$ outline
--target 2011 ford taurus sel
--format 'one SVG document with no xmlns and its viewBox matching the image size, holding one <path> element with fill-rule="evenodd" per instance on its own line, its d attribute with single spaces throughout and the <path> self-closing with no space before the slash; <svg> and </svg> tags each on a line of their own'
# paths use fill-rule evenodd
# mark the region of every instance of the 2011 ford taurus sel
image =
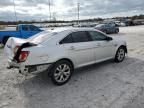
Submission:
<svg viewBox="0 0 144 108">
<path fill-rule="evenodd" d="M 53 83 L 59 85 L 65 84 L 71 77 L 74 70 L 74 69 L 88 65 L 104 61 L 109 59 L 113 59 L 117 62 L 122 62 L 124 59 L 127 52 L 127 48 L 126 43 L 125 41 L 109 37 L 105 34 L 97 30 L 88 28 L 58 28 L 60 29 L 56 29 L 42 32 L 28 39 L 23 39 L 15 38 L 13 37 L 8 40 L 5 46 L 5 51 L 8 57 L 8 60 L 9 68 L 18 68 L 20 73 L 25 74 L 34 74 L 45 71 L 48 71 L 50 77 Z"/>
</svg>

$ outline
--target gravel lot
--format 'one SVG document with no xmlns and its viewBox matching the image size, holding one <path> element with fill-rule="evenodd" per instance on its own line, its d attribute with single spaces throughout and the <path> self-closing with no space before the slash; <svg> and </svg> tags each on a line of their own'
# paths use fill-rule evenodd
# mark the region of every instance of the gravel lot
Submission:
<svg viewBox="0 0 144 108">
<path fill-rule="evenodd" d="M 132 27 L 124 27 L 120 28 L 120 34 L 113 34 L 113 36 L 118 36 L 127 40 L 129 53 L 124 62 L 120 63 L 115 63 L 111 60 L 106 62 L 89 66 L 76 70 L 70 82 L 63 86 L 56 86 L 51 83 L 50 79 L 47 78 L 47 73 L 45 72 L 40 74 L 36 76 L 21 76 L 16 69 L 10 70 L 6 69 L 7 61 L 2 49 L 0 49 L 0 108 L 144 108 L 144 26 L 136 26 Z"/>
</svg>

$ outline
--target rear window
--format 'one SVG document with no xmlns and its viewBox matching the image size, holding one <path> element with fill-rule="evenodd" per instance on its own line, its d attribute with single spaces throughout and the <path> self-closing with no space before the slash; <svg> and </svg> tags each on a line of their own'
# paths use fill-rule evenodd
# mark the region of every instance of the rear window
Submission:
<svg viewBox="0 0 144 108">
<path fill-rule="evenodd" d="M 58 33 L 54 32 L 51 32 L 45 31 L 40 33 L 39 33 L 29 38 L 28 37 L 28 41 L 32 43 L 39 44 L 43 42 L 52 36 L 56 35 Z"/>
</svg>

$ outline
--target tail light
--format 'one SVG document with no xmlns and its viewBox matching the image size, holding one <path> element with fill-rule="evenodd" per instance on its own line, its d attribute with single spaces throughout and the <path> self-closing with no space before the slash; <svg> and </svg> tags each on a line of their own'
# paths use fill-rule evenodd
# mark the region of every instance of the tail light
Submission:
<svg viewBox="0 0 144 108">
<path fill-rule="evenodd" d="M 20 62 L 24 62 L 27 58 L 29 54 L 29 51 L 21 51 L 20 55 L 19 56 L 19 60 Z"/>
</svg>

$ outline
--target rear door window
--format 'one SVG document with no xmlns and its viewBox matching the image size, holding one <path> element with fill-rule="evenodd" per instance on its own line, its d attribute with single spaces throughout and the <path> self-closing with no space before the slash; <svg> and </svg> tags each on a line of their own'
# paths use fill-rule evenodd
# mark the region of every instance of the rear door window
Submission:
<svg viewBox="0 0 144 108">
<path fill-rule="evenodd" d="M 61 42 L 60 40 L 60 44 L 73 43 L 86 42 L 90 41 L 91 39 L 86 31 L 80 31 L 78 32 L 74 32 L 65 37 Z"/>
<path fill-rule="evenodd" d="M 60 40 L 60 44 L 73 43 L 72 35 L 71 34 L 67 36 L 61 41 Z"/>
<path fill-rule="evenodd" d="M 82 42 L 86 42 L 90 41 L 90 38 L 88 34 L 86 33 L 88 32 L 82 31 L 78 31 L 80 32 L 75 32 L 71 34 L 72 36 L 73 42 L 76 43 Z"/>
</svg>

